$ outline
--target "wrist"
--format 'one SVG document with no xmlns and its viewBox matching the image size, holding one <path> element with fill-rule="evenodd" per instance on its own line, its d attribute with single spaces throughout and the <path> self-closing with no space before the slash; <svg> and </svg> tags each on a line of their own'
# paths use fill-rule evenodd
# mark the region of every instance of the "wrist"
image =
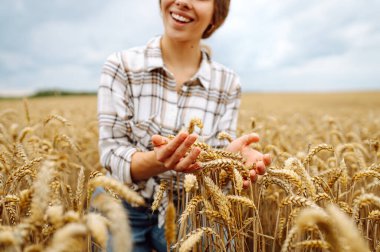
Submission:
<svg viewBox="0 0 380 252">
<path fill-rule="evenodd" d="M 158 161 L 156 158 L 154 151 L 151 151 L 147 152 L 136 152 L 132 155 L 131 168 L 131 170 L 130 168 L 132 180 L 136 182 L 149 179 L 151 177 L 155 176 L 168 170 L 164 165 L 163 163 Z"/>
</svg>

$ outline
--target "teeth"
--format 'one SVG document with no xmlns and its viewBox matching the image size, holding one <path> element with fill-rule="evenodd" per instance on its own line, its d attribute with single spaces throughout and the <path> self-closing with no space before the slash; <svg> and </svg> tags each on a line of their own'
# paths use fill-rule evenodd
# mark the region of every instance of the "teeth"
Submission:
<svg viewBox="0 0 380 252">
<path fill-rule="evenodd" d="M 174 13 L 172 13 L 172 17 L 177 20 L 183 22 L 187 23 L 191 21 L 190 19 L 184 17 Z"/>
</svg>

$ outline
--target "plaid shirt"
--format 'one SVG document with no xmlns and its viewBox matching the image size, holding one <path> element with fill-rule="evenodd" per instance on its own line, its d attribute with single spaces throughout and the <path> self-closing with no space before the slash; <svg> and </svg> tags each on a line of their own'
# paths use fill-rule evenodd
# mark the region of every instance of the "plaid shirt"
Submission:
<svg viewBox="0 0 380 252">
<path fill-rule="evenodd" d="M 174 135 L 188 126 L 191 119 L 197 117 L 203 121 L 204 127 L 201 132 L 197 128 L 196 133 L 200 134 L 200 140 L 205 142 L 214 147 L 223 147 L 227 145 L 226 141 L 217 140 L 218 133 L 224 131 L 235 136 L 241 91 L 239 80 L 236 74 L 227 68 L 211 60 L 208 54 L 202 50 L 202 59 L 199 70 L 189 81 L 185 82 L 180 90 L 176 92 L 176 83 L 172 73 L 165 67 L 162 57 L 160 46 L 160 37 L 154 37 L 146 46 L 133 48 L 128 50 L 112 54 L 107 60 L 103 67 L 98 94 L 99 146 L 101 163 L 108 171 L 109 175 L 128 185 L 137 191 L 145 198 L 151 201 L 161 179 L 176 176 L 175 172 L 169 171 L 137 184 L 132 181 L 130 173 L 131 156 L 137 151 L 152 151 L 151 136 L 157 134 L 165 136 Z M 163 212 L 165 207 L 161 207 L 158 211 Z M 163 219 L 159 224 L 163 225 Z"/>
</svg>

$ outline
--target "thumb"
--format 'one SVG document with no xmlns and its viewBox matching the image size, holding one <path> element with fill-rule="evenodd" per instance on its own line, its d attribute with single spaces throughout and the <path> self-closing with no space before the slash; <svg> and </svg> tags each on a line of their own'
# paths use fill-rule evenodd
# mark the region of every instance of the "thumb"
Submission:
<svg viewBox="0 0 380 252">
<path fill-rule="evenodd" d="M 254 133 L 249 133 L 251 134 L 248 134 L 242 137 L 242 141 L 244 145 L 249 145 L 253 143 L 258 142 L 260 139 L 258 134 Z"/>
<path fill-rule="evenodd" d="M 168 143 L 168 140 L 166 138 L 159 135 L 153 135 L 151 139 L 152 141 L 152 143 L 154 147 L 158 147 L 160 146 Z"/>
</svg>

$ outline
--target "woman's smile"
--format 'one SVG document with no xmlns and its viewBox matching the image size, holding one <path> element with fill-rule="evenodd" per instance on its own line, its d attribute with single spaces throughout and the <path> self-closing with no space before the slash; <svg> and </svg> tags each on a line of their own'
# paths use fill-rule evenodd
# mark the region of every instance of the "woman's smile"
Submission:
<svg viewBox="0 0 380 252">
<path fill-rule="evenodd" d="M 193 19 L 182 14 L 182 15 L 178 13 L 172 12 L 170 12 L 171 17 L 176 21 L 180 23 L 185 23 L 183 24 L 189 23 L 193 21 Z"/>
<path fill-rule="evenodd" d="M 180 1 L 168 0 L 161 0 L 161 12 L 163 15 L 163 20 L 165 31 L 165 36 L 167 36 L 178 41 L 198 41 L 201 39 L 202 35 L 207 28 L 211 22 L 212 17 L 214 8 L 214 1 L 192 1 L 184 0 Z"/>
</svg>

